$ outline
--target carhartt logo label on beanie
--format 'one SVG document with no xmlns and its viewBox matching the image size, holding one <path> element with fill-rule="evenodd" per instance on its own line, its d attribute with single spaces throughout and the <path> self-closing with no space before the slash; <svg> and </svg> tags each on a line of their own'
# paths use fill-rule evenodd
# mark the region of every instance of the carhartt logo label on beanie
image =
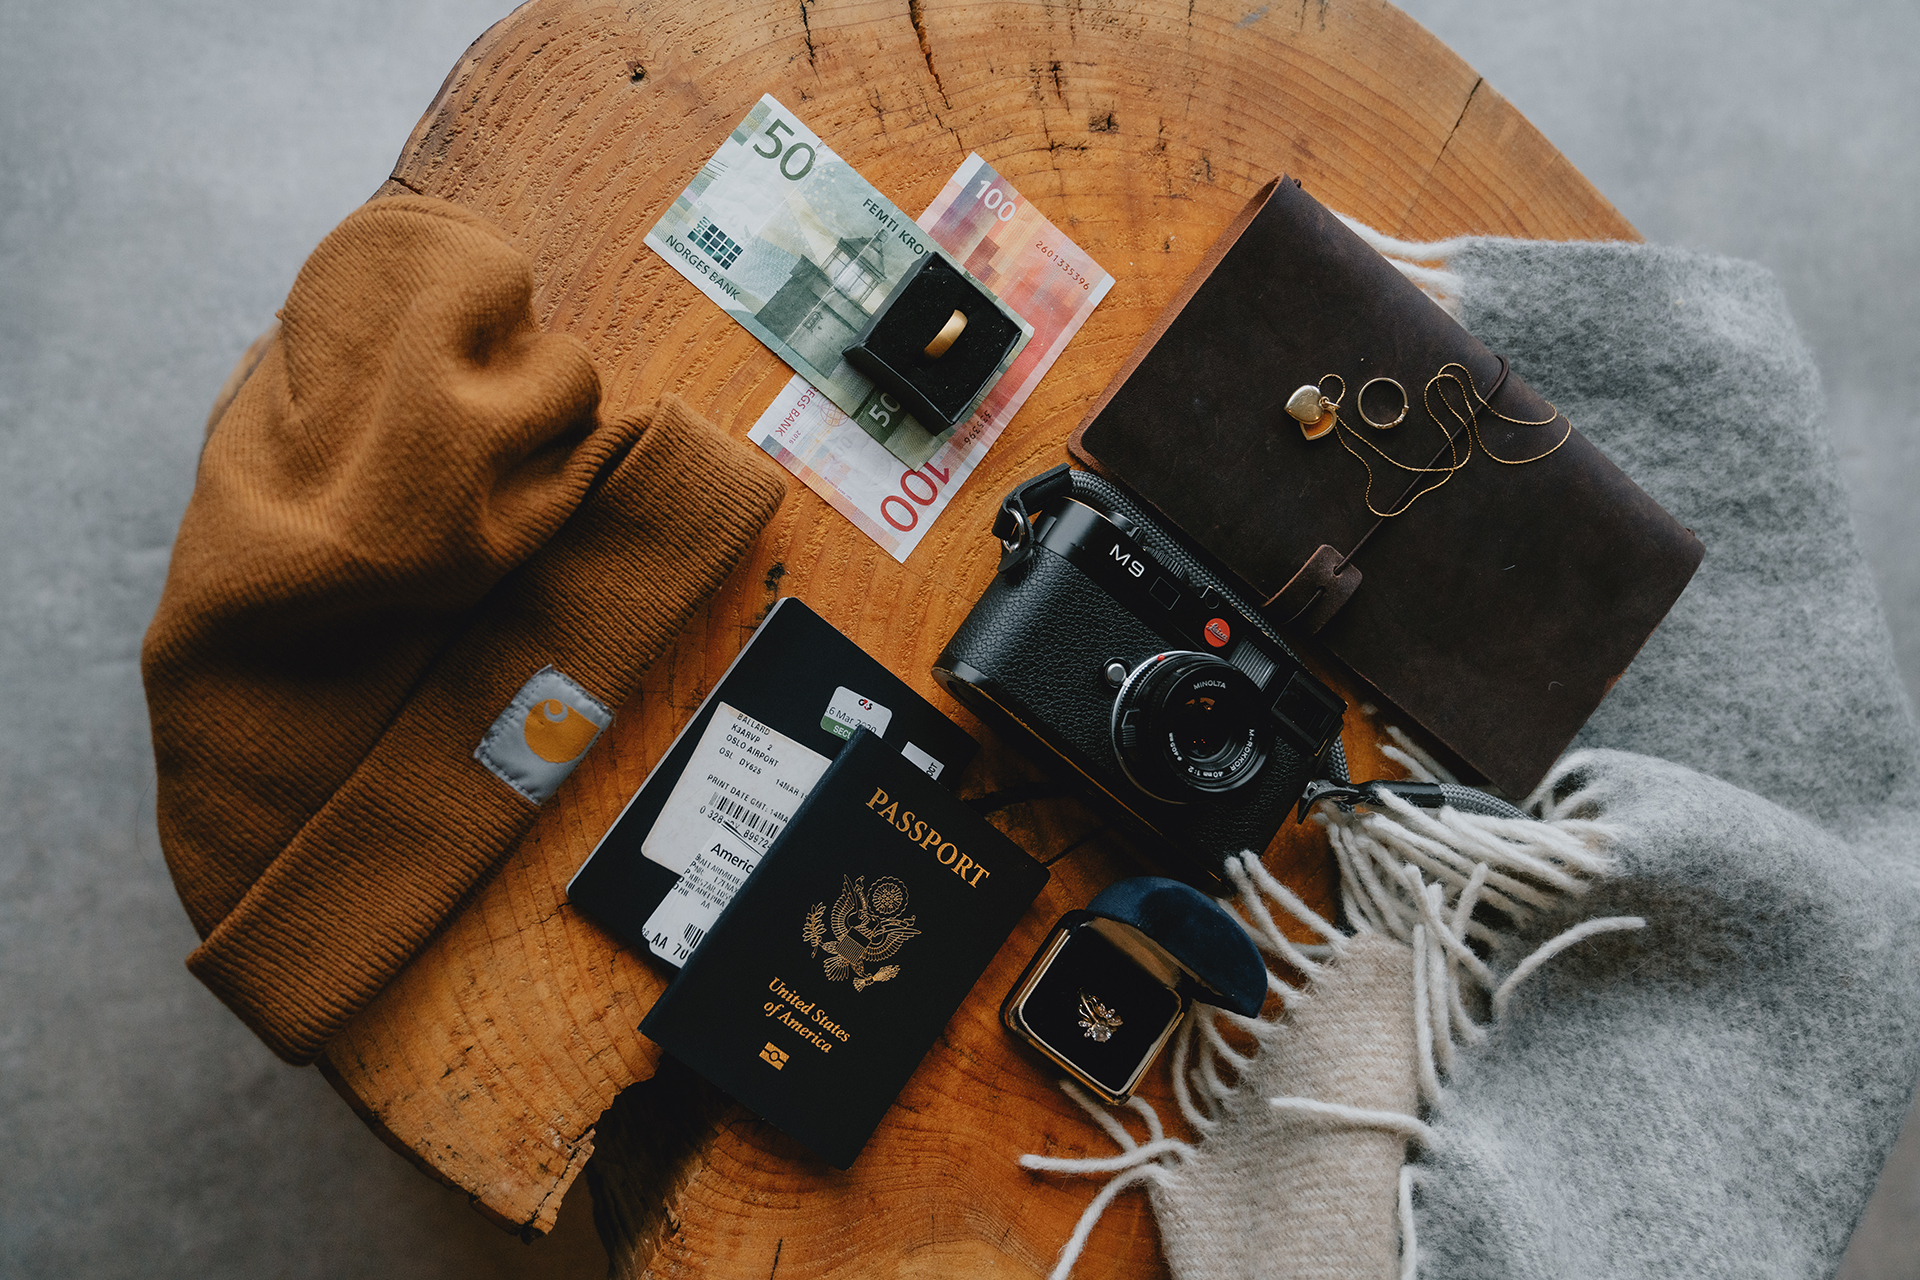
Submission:
<svg viewBox="0 0 1920 1280">
<path fill-rule="evenodd" d="M 473 754 L 483 765 L 522 795 L 538 805 L 554 793 L 613 717 L 610 710 L 555 667 L 548 666 L 532 675 L 487 732 Z"/>
<path fill-rule="evenodd" d="M 569 763 L 578 757 L 592 741 L 602 726 L 565 703 L 554 699 L 539 701 L 528 714 L 523 735 L 528 747 L 543 760 L 556 764 Z"/>
</svg>

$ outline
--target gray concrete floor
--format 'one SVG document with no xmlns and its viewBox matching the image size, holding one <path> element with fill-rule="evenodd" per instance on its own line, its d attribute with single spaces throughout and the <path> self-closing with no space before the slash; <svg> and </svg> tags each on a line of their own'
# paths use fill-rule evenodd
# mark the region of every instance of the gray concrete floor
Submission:
<svg viewBox="0 0 1920 1280">
<path fill-rule="evenodd" d="M 382 180 L 405 135 L 464 45 L 507 9 L 502 0 L 318 0 L 273 7 L 218 0 L 6 0 L 0 9 L 0 519 L 0 698 L 17 730 L 0 738 L 0 1151 L 0 1276 L 590 1276 L 604 1269 L 582 1193 L 570 1198 L 555 1236 L 528 1246 L 505 1237 L 375 1141 L 313 1072 L 282 1068 L 187 975 L 180 961 L 195 941 L 167 880 L 154 837 L 152 772 L 136 658 L 188 492 L 205 407 L 235 358 L 268 320 L 310 247 Z M 1909 0 L 1854 0 L 1813 9 L 1784 0 L 1414 0 L 1408 7 L 1521 107 L 1650 238 L 1754 258 L 1779 272 L 1828 382 L 1833 428 L 1910 690 L 1920 687 L 1920 505 L 1908 496 L 1920 481 L 1920 301 L 1920 114 L 1911 103 L 1920 12 Z M 1920 1277 L 1920 1134 L 1908 1132 L 1843 1270 L 1853 1280 Z"/>
</svg>

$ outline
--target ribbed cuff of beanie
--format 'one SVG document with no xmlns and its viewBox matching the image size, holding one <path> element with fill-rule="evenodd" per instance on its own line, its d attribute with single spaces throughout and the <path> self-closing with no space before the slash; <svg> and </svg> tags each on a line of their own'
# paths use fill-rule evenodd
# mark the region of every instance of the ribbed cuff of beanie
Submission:
<svg viewBox="0 0 1920 1280">
<path fill-rule="evenodd" d="M 786 491 L 784 477 L 764 454 L 723 434 L 669 396 L 656 405 L 648 431 L 552 541 L 487 597 L 475 622 L 442 654 L 372 751 L 189 958 L 187 966 L 284 1059 L 308 1063 L 426 943 L 525 832 L 538 808 L 475 759 L 475 747 L 530 676 L 551 664 L 609 707 L 619 708 L 637 689 L 641 673 L 723 581 L 774 513 Z"/>
</svg>

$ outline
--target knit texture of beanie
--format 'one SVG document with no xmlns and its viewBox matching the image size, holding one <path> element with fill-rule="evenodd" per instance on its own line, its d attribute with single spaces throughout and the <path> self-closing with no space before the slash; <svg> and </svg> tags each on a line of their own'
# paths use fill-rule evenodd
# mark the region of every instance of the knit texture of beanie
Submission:
<svg viewBox="0 0 1920 1280">
<path fill-rule="evenodd" d="M 433 934 L 509 849 L 690 615 L 718 587 L 778 507 L 786 482 L 767 457 L 707 424 L 675 397 L 617 415 L 602 412 L 598 374 L 581 343 L 535 328 L 530 264 L 493 226 L 452 204 L 412 197 L 371 201 L 334 230 L 304 265 L 282 311 L 282 329 L 209 436 L 142 659 L 158 769 L 158 824 L 168 866 L 201 942 L 187 966 L 287 1061 L 309 1062 Z"/>
</svg>

